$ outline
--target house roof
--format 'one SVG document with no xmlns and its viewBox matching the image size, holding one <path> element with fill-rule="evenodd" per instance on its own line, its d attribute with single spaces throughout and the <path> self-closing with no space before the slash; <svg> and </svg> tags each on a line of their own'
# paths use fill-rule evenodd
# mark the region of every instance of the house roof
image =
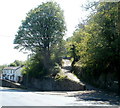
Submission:
<svg viewBox="0 0 120 108">
<path fill-rule="evenodd" d="M 15 70 L 21 68 L 20 66 L 16 67 L 5 67 L 4 70 Z"/>
</svg>

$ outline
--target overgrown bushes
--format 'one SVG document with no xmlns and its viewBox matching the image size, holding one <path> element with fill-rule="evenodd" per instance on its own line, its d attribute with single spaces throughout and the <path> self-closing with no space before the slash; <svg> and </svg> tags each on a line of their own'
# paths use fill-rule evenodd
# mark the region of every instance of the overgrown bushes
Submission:
<svg viewBox="0 0 120 108">
<path fill-rule="evenodd" d="M 108 76 L 113 73 L 115 75 L 111 76 L 115 80 L 112 80 L 112 84 L 115 81 L 119 82 L 118 85 L 120 91 L 120 44 L 120 40 L 119 21 L 119 17 L 120 17 L 118 12 L 119 12 L 118 8 L 119 2 L 112 2 L 108 3 L 103 2 L 96 5 L 94 5 L 95 9 L 95 12 L 91 13 L 91 14 L 86 21 L 86 23 L 80 24 L 79 23 L 79 28 L 75 31 L 72 37 L 68 41 L 69 43 L 74 44 L 75 47 L 77 52 L 76 51 L 76 55 L 80 57 L 79 61 L 74 65 L 80 67 L 80 71 L 83 73 L 81 74 L 78 69 L 77 72 L 74 68 L 75 73 L 79 76 L 82 75 L 83 78 L 89 82 L 100 82 L 97 80 L 101 79 L 101 77 L 105 75 Z M 107 87 L 108 85 L 107 79 L 108 78 L 102 78 L 105 86 Z"/>
</svg>

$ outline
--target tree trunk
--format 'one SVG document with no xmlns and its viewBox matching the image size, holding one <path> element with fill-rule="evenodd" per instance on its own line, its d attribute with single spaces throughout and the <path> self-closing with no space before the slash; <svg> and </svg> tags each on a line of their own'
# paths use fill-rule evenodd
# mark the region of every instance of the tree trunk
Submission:
<svg viewBox="0 0 120 108">
<path fill-rule="evenodd" d="M 43 55 L 44 58 L 43 59 L 44 69 L 45 67 L 46 73 L 49 73 L 50 65 L 50 54 L 48 50 L 46 49 L 45 48 Z"/>
</svg>

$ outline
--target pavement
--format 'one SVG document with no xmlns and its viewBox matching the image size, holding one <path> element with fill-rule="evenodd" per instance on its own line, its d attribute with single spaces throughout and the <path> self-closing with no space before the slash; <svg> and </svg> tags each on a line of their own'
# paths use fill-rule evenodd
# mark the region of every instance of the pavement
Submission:
<svg viewBox="0 0 120 108">
<path fill-rule="evenodd" d="M 3 106 L 120 106 L 120 97 L 113 93 L 108 93 L 100 90 L 98 91 L 94 90 L 76 91 L 70 91 L 66 92 L 60 91 L 46 91 L 42 92 L 38 91 L 31 91 L 20 89 L 13 88 L 9 88 L 1 87 L 0 90 L 0 105 Z"/>
</svg>

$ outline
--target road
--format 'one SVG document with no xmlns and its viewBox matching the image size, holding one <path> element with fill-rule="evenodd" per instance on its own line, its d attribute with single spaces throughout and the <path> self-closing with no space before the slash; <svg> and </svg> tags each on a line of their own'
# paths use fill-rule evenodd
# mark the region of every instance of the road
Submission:
<svg viewBox="0 0 120 108">
<path fill-rule="evenodd" d="M 105 101 L 105 98 L 102 99 L 96 95 L 97 96 L 93 96 L 95 95 L 93 90 L 89 91 L 85 91 L 71 92 L 45 92 L 31 91 L 16 89 L 5 88 L 1 87 L 0 92 L 0 106 L 92 106 L 105 106 L 120 105 L 115 99 L 112 104 L 108 97 Z M 99 93 L 101 97 L 104 96 Z M 113 98 L 115 98 L 114 96 Z"/>
</svg>

